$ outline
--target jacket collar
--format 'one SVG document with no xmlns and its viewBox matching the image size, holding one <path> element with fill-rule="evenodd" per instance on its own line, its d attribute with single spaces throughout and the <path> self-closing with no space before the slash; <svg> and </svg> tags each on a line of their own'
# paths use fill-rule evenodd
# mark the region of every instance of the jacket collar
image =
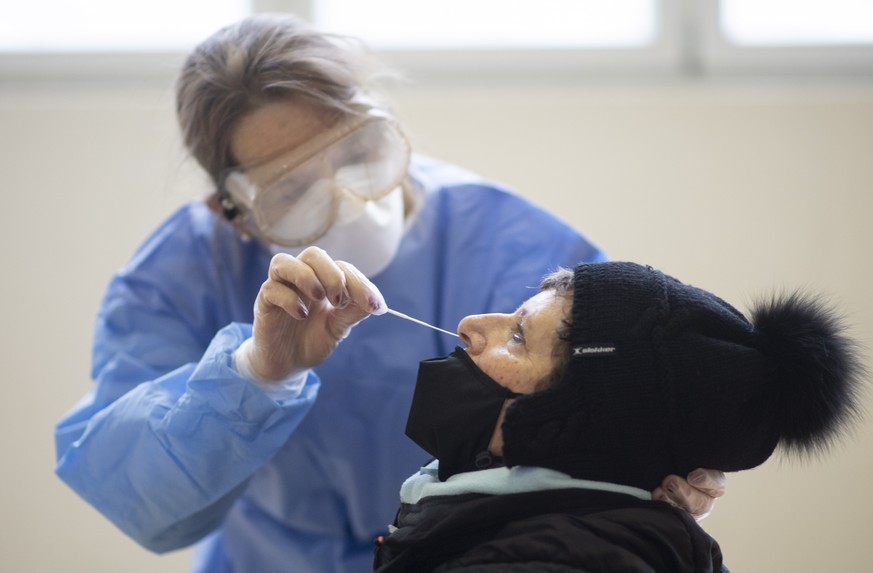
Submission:
<svg viewBox="0 0 873 573">
<path fill-rule="evenodd" d="M 516 466 L 511 468 L 501 467 L 457 474 L 444 481 L 438 479 L 438 461 L 434 460 L 404 482 L 400 490 L 401 503 L 414 504 L 427 497 L 438 496 L 454 496 L 472 494 L 498 495 L 562 489 L 584 489 L 626 494 L 642 500 L 651 500 L 651 492 L 634 487 L 617 484 L 572 478 L 568 475 L 554 470 L 537 467 Z"/>
</svg>

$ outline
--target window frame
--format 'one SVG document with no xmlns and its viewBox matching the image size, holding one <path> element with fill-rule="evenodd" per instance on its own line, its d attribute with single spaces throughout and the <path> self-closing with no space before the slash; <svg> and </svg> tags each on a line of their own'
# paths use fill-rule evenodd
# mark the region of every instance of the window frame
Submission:
<svg viewBox="0 0 873 573">
<path fill-rule="evenodd" d="M 873 76 L 873 44 L 862 45 L 772 46 L 737 46 L 730 43 L 721 32 L 719 18 L 721 0 L 706 0 L 700 3 L 700 12 L 697 19 L 701 42 L 698 51 L 709 75 L 718 76 L 754 75 L 829 76 L 857 77 L 862 76 Z"/>
<path fill-rule="evenodd" d="M 652 44 L 644 47 L 606 48 L 488 49 L 435 50 L 429 49 L 373 49 L 383 61 L 419 83 L 437 82 L 473 84 L 480 83 L 514 83 L 545 80 L 554 82 L 575 81 L 586 78 L 669 77 L 680 72 L 682 48 L 679 35 L 681 13 L 679 7 L 684 0 L 655 0 L 661 5 L 659 26 Z M 287 0 L 289 4 L 311 4 L 306 0 Z M 312 14 L 311 6 L 307 6 L 306 14 Z M 284 0 L 272 0 L 278 5 Z"/>
<path fill-rule="evenodd" d="M 838 76 L 873 79 L 873 46 L 743 47 L 730 45 L 719 30 L 719 0 L 660 0 L 659 28 L 653 45 L 637 48 L 592 48 L 493 50 L 375 50 L 376 54 L 415 83 L 438 82 L 452 84 L 500 83 L 517 85 L 544 81 L 552 83 L 616 80 L 678 79 L 773 75 L 786 76 Z M 0 53 L 0 79 L 5 85 L 45 82 L 160 82 L 164 85 L 175 78 L 186 54 L 181 52 L 75 53 L 8 53 Z M 253 12 L 292 12 L 311 22 L 313 0 L 252 0 Z"/>
</svg>

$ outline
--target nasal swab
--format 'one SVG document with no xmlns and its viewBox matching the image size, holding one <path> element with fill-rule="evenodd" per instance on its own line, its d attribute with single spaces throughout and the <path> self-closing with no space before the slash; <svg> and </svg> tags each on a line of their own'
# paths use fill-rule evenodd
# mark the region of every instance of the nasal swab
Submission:
<svg viewBox="0 0 873 573">
<path fill-rule="evenodd" d="M 437 327 L 394 310 L 390 309 L 386 309 L 385 312 L 406 320 L 410 321 L 423 326 L 433 329 L 452 336 L 459 337 L 456 333 L 451 332 Z"/>
</svg>

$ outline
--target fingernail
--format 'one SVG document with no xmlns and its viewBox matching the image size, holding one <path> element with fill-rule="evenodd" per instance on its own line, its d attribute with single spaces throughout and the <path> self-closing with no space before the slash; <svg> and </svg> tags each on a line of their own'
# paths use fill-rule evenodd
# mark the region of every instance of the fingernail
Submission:
<svg viewBox="0 0 873 573">
<path fill-rule="evenodd" d="M 384 301 L 382 301 L 374 295 L 370 295 L 368 298 L 368 302 L 372 313 L 378 313 L 384 306 Z"/>
<path fill-rule="evenodd" d="M 321 288 L 317 287 L 313 289 L 312 294 L 313 298 L 320 301 L 324 299 L 326 295 L 325 291 Z"/>
<path fill-rule="evenodd" d="M 691 483 L 700 484 L 706 480 L 706 475 L 703 471 L 699 470 L 694 470 L 688 477 L 688 481 Z"/>
<path fill-rule="evenodd" d="M 302 303 L 298 303 L 297 309 L 299 318 L 303 319 L 307 318 L 309 313 L 307 307 Z"/>
<path fill-rule="evenodd" d="M 665 489 L 671 493 L 675 493 L 677 488 L 676 487 L 675 483 L 671 481 L 670 481 L 665 484 Z"/>
<path fill-rule="evenodd" d="M 351 299 L 347 291 L 343 290 L 338 296 L 335 305 L 338 308 L 342 309 L 346 308 L 349 304 Z"/>
</svg>

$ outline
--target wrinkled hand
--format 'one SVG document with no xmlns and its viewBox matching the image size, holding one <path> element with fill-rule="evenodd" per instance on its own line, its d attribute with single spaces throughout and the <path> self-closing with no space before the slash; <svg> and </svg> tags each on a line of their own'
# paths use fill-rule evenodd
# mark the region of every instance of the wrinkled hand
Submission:
<svg viewBox="0 0 873 573">
<path fill-rule="evenodd" d="M 252 342 L 245 347 L 248 361 L 255 373 L 267 380 L 280 380 L 321 363 L 329 356 L 354 325 L 373 313 L 387 308 L 382 295 L 374 285 L 350 263 L 332 260 L 321 248 L 309 247 L 296 257 L 286 254 L 277 254 L 271 260 L 267 280 L 262 284 L 255 303 Z"/>
<path fill-rule="evenodd" d="M 724 494 L 726 487 L 726 478 L 722 471 L 707 469 L 696 469 L 688 475 L 687 480 L 675 475 L 667 476 L 659 487 L 653 491 L 652 498 L 656 500 L 665 501 L 691 514 L 697 521 L 701 521 L 712 512 L 716 499 Z"/>
</svg>

